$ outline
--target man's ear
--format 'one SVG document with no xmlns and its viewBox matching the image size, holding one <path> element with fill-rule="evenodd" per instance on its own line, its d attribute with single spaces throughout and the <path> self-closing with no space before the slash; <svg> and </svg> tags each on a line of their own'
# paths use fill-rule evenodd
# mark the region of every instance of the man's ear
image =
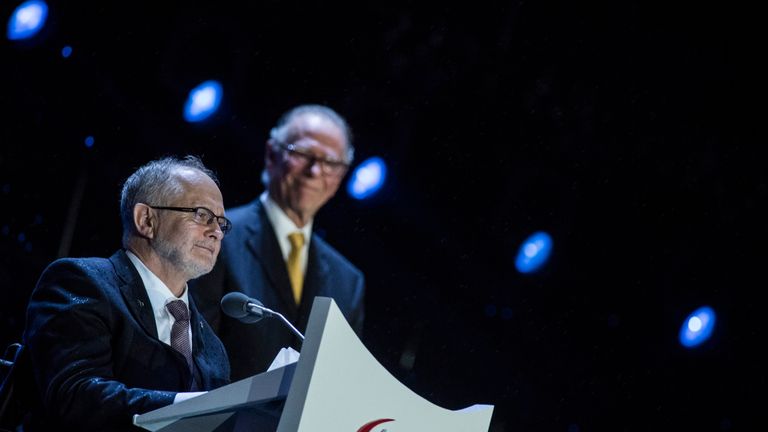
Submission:
<svg viewBox="0 0 768 432">
<path fill-rule="evenodd" d="M 156 226 L 156 220 L 151 208 L 145 204 L 141 203 L 137 203 L 133 209 L 133 216 L 134 228 L 139 235 L 146 238 L 154 238 L 154 234 Z"/>
<path fill-rule="evenodd" d="M 277 162 L 277 158 L 281 153 L 275 150 L 275 141 L 271 138 L 267 140 L 267 144 L 264 150 L 264 158 L 265 162 L 269 163 L 273 163 Z"/>
<path fill-rule="evenodd" d="M 276 142 L 271 138 L 267 142 L 265 148 L 265 167 L 270 167 L 275 164 L 277 164 L 281 161 L 278 159 L 280 156 L 280 151 L 276 150 L 275 147 Z"/>
</svg>

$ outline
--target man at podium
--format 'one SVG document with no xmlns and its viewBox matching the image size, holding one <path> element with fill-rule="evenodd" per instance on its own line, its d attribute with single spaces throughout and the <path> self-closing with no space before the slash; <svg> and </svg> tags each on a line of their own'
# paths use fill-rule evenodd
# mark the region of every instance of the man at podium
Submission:
<svg viewBox="0 0 768 432">
<path fill-rule="evenodd" d="M 148 412 L 183 399 L 196 392 L 217 388 L 229 382 L 229 365 L 224 347 L 198 311 L 187 289 L 187 281 L 210 271 L 215 263 L 223 237 L 232 226 L 224 214 L 223 200 L 214 175 L 197 157 L 159 159 L 142 166 L 127 179 L 122 189 L 120 211 L 123 224 L 123 248 L 109 258 L 60 259 L 52 263 L 42 274 L 29 302 L 24 340 L 30 354 L 39 402 L 28 430 L 124 431 L 138 429 L 131 426 L 133 415 Z"/>
</svg>

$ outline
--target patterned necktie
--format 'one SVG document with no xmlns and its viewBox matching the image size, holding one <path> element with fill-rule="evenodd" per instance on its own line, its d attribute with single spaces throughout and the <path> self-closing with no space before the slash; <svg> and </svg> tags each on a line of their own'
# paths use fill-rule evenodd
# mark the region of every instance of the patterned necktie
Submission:
<svg viewBox="0 0 768 432">
<path fill-rule="evenodd" d="M 301 250 L 304 244 L 304 235 L 300 232 L 295 232 L 288 235 L 288 237 L 292 247 L 288 257 L 287 264 L 288 273 L 292 288 L 295 301 L 297 305 L 300 303 L 302 294 L 303 280 L 303 274 L 300 262 Z"/>
<path fill-rule="evenodd" d="M 189 337 L 190 321 L 189 312 L 186 304 L 181 300 L 175 300 L 166 304 L 166 307 L 175 320 L 171 329 L 171 347 L 175 349 L 184 355 L 191 370 L 193 364 L 192 359 L 192 352 Z"/>
</svg>

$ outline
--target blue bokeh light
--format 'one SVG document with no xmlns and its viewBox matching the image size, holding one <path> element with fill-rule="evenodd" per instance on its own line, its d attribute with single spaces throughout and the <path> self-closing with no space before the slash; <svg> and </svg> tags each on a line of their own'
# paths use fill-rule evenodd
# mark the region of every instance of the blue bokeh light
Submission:
<svg viewBox="0 0 768 432">
<path fill-rule="evenodd" d="M 202 83 L 190 91 L 189 95 L 184 107 L 184 116 L 185 120 L 191 123 L 203 121 L 216 112 L 221 102 L 223 91 L 221 84 L 213 79 Z"/>
<path fill-rule="evenodd" d="M 380 190 L 386 180 L 387 170 L 386 163 L 379 157 L 371 157 L 363 162 L 356 168 L 347 184 L 347 190 L 350 196 L 358 200 L 362 200 L 371 196 Z"/>
<path fill-rule="evenodd" d="M 19 40 L 28 39 L 34 36 L 44 27 L 48 13 L 48 6 L 44 1 L 38 0 L 30 0 L 19 5 L 12 14 L 8 22 L 7 31 L 7 38 L 10 40 Z"/>
<path fill-rule="evenodd" d="M 93 136 L 87 136 L 84 141 L 85 146 L 88 148 L 89 148 L 93 147 L 95 140 Z"/>
<path fill-rule="evenodd" d="M 544 265 L 550 256 L 552 250 L 553 244 L 551 236 L 545 232 L 540 231 L 533 234 L 525 240 L 521 246 L 517 255 L 515 263 L 517 270 L 521 273 L 531 273 L 536 271 Z"/>
<path fill-rule="evenodd" d="M 71 46 L 67 45 L 62 48 L 61 53 L 62 57 L 67 58 L 69 58 L 71 55 L 73 50 Z"/>
<path fill-rule="evenodd" d="M 487 317 L 493 317 L 495 316 L 497 312 L 497 308 L 495 305 L 491 304 L 487 304 L 484 308 L 484 312 Z"/>
<path fill-rule="evenodd" d="M 689 315 L 684 322 L 680 330 L 679 339 L 681 344 L 687 348 L 692 348 L 701 344 L 710 338 L 715 327 L 716 317 L 715 311 L 710 306 L 702 306 Z"/>
</svg>

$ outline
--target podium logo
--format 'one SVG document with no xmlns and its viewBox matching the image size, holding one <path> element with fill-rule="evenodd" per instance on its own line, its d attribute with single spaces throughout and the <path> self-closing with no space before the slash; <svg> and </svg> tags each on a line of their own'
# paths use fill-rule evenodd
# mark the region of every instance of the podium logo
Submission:
<svg viewBox="0 0 768 432">
<path fill-rule="evenodd" d="M 358 429 L 357 432 L 372 432 L 374 428 L 375 427 L 383 423 L 394 421 L 394 419 L 378 419 L 373 421 L 372 421 L 365 424 Z"/>
</svg>

